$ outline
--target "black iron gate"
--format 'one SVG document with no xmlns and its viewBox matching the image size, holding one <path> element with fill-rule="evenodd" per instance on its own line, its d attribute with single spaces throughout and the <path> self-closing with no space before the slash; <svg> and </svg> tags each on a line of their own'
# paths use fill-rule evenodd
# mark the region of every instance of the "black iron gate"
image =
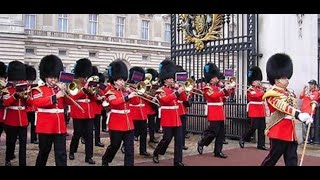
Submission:
<svg viewBox="0 0 320 180">
<path fill-rule="evenodd" d="M 203 83 L 203 67 L 208 62 L 214 62 L 220 69 L 222 73 L 227 69 L 231 71 L 236 79 L 238 84 L 247 84 L 247 69 L 252 66 L 257 64 L 257 44 L 257 31 L 258 15 L 254 14 L 223 14 L 219 15 L 207 14 L 171 14 L 171 57 L 175 62 L 183 67 L 195 81 L 198 84 Z M 246 99 L 245 88 L 239 85 L 233 98 L 229 98 L 225 104 L 226 120 L 226 137 L 238 139 L 243 132 L 248 128 L 248 120 L 246 110 Z M 200 96 L 196 95 L 192 97 L 193 104 L 189 109 L 187 127 L 187 131 L 194 133 L 200 133 L 207 127 L 207 122 L 204 113 L 204 108 L 205 100 Z M 219 22 L 214 19 L 219 17 Z M 212 36 L 218 36 L 214 40 Z M 218 30 L 221 35 L 217 35 Z M 215 28 L 214 25 L 220 26 Z M 199 33 L 201 31 L 204 33 Z"/>
</svg>

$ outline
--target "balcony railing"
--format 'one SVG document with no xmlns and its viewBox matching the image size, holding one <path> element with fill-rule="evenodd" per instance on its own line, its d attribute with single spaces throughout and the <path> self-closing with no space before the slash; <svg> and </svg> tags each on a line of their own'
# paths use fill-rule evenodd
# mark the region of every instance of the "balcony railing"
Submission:
<svg viewBox="0 0 320 180">
<path fill-rule="evenodd" d="M 78 39 L 89 40 L 104 41 L 122 43 L 137 44 L 144 45 L 157 46 L 166 47 L 170 47 L 170 43 L 168 42 L 154 41 L 137 39 L 129 38 L 116 37 L 108 36 L 91 35 L 87 34 L 71 33 L 64 32 L 50 31 L 39 30 L 25 29 L 25 33 L 30 36 L 39 36 L 56 37 L 61 38 Z"/>
</svg>

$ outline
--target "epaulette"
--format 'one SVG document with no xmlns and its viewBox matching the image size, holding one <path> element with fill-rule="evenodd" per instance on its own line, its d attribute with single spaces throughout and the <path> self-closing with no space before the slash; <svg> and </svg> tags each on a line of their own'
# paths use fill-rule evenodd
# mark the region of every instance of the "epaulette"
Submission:
<svg viewBox="0 0 320 180">
<path fill-rule="evenodd" d="M 155 91 L 156 95 L 158 93 L 165 93 L 165 91 L 161 88 L 160 88 Z"/>
<path fill-rule="evenodd" d="M 110 90 L 109 90 L 104 94 L 105 96 L 110 95 L 115 95 L 115 94 L 112 90 L 111 88 Z"/>
<path fill-rule="evenodd" d="M 204 89 L 211 89 L 213 88 L 209 85 L 207 85 L 202 88 Z"/>
<path fill-rule="evenodd" d="M 262 98 L 264 101 L 265 98 L 272 97 L 277 97 L 282 96 L 282 94 L 276 91 L 272 88 L 273 89 L 268 90 L 263 96 Z"/>
<path fill-rule="evenodd" d="M 40 87 L 41 86 L 43 85 L 41 85 L 39 86 L 33 87 L 30 89 L 31 91 L 36 90 L 41 93 L 43 93 Z"/>
</svg>

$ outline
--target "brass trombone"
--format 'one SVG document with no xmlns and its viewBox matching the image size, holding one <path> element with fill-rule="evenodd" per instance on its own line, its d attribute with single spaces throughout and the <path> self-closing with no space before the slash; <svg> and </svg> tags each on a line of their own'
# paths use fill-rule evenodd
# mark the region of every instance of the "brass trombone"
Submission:
<svg viewBox="0 0 320 180">
<path fill-rule="evenodd" d="M 126 86 L 131 90 L 129 91 L 133 91 L 137 93 L 138 94 L 137 96 L 147 101 L 157 105 L 158 106 L 160 106 L 160 104 L 149 99 L 143 96 L 145 96 L 150 97 L 158 101 L 158 100 L 154 98 L 154 97 L 147 94 L 146 95 L 146 90 L 147 84 L 146 86 L 145 82 L 142 81 L 140 82 L 135 85 L 128 83 L 126 83 Z"/>
<path fill-rule="evenodd" d="M 203 95 L 202 92 L 203 93 L 201 89 L 198 89 L 194 87 L 195 85 L 194 81 L 192 80 L 194 79 L 189 78 L 183 83 L 177 83 L 180 85 L 184 87 L 187 94 L 191 93 L 192 91 L 192 93 L 200 96 L 204 96 Z M 194 91 L 198 91 L 202 93 L 199 93 L 198 93 Z"/>
</svg>

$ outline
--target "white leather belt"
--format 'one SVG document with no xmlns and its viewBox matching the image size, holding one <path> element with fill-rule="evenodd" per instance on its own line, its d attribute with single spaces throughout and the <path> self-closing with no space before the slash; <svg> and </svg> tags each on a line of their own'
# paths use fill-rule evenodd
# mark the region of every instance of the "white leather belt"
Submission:
<svg viewBox="0 0 320 180">
<path fill-rule="evenodd" d="M 263 102 L 261 101 L 251 101 L 247 104 L 261 104 L 262 106 Z"/>
<path fill-rule="evenodd" d="M 53 108 L 55 109 L 50 109 L 38 108 L 38 112 L 47 113 L 64 113 L 64 109 L 59 109 Z"/>
<path fill-rule="evenodd" d="M 214 102 L 210 102 L 206 104 L 209 106 L 223 106 L 223 102 L 219 102 L 215 103 Z"/>
<path fill-rule="evenodd" d="M 74 101 L 78 102 L 87 103 L 91 102 L 91 100 L 89 99 L 79 99 Z"/>
<path fill-rule="evenodd" d="M 293 120 L 296 119 L 292 116 L 288 115 L 283 118 L 284 119 L 289 119 Z"/>
<path fill-rule="evenodd" d="M 159 108 L 164 109 L 178 109 L 180 107 L 178 106 L 162 106 Z"/>
<path fill-rule="evenodd" d="M 7 109 L 18 110 L 25 110 L 25 106 L 10 106 L 6 107 Z"/>
<path fill-rule="evenodd" d="M 113 113 L 122 114 L 126 114 L 130 113 L 130 110 L 121 110 L 111 109 L 111 111 L 109 112 Z"/>
<path fill-rule="evenodd" d="M 130 107 L 145 107 L 145 104 L 136 104 L 138 105 L 129 104 Z"/>
<path fill-rule="evenodd" d="M 183 101 L 179 100 L 176 101 L 179 103 L 183 103 Z"/>
</svg>

